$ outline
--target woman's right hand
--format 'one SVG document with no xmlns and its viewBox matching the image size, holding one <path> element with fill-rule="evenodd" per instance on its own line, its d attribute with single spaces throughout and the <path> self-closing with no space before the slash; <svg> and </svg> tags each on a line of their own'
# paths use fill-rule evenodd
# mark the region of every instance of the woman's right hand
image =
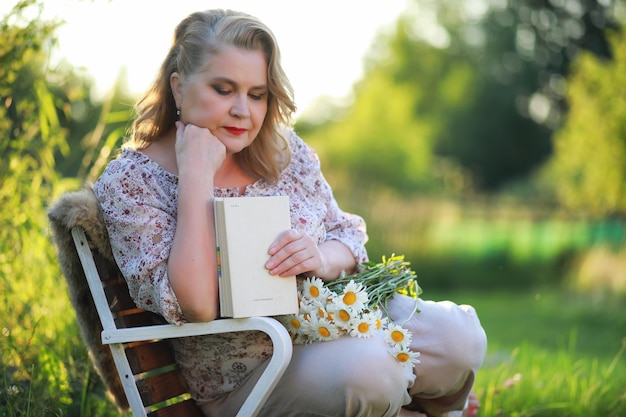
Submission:
<svg viewBox="0 0 626 417">
<path fill-rule="evenodd" d="M 224 145 L 216 136 L 211 133 L 210 129 L 201 127 L 191 124 L 185 124 L 180 121 L 176 121 L 176 139 L 175 150 L 179 176 L 189 171 L 194 172 L 208 172 L 212 179 L 226 157 L 226 149 Z"/>
</svg>

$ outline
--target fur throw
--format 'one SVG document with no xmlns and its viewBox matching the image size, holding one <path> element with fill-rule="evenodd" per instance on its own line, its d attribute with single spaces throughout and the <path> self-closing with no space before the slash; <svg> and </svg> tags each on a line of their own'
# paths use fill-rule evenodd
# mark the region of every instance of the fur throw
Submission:
<svg viewBox="0 0 626 417">
<path fill-rule="evenodd" d="M 81 226 L 85 231 L 88 238 L 90 247 L 95 256 L 101 274 L 107 272 L 116 276 L 121 275 L 113 257 L 108 235 L 101 210 L 91 185 L 87 185 L 79 191 L 65 193 L 47 212 L 51 225 L 53 241 L 56 245 L 59 263 L 68 285 L 70 299 L 75 311 L 82 338 L 88 349 L 91 360 L 97 372 L 103 381 L 108 391 L 120 409 L 127 410 L 129 406 L 109 348 L 101 343 L 102 326 L 99 318 L 72 238 L 71 229 L 76 226 Z"/>
</svg>

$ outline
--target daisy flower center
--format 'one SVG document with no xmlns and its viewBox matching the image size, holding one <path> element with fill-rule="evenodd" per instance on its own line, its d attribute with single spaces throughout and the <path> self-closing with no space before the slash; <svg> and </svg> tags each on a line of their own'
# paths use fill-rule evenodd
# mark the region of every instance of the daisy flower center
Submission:
<svg viewBox="0 0 626 417">
<path fill-rule="evenodd" d="M 351 305 L 355 303 L 357 299 L 357 297 L 355 293 L 353 292 L 348 292 L 344 295 L 343 300 L 346 305 Z"/>
<path fill-rule="evenodd" d="M 369 324 L 367 323 L 360 323 L 358 326 L 358 331 L 362 333 L 367 333 L 369 330 Z"/>
<path fill-rule="evenodd" d="M 294 318 L 290 322 L 293 328 L 300 328 L 301 326 L 301 325 L 300 321 Z"/>
<path fill-rule="evenodd" d="M 397 360 L 402 363 L 407 362 L 410 358 L 410 357 L 407 353 L 401 352 L 396 355 Z"/>
<path fill-rule="evenodd" d="M 318 330 L 319 334 L 323 337 L 326 338 L 330 336 L 330 331 L 325 327 L 320 327 Z"/>
<path fill-rule="evenodd" d="M 402 332 L 398 331 L 395 331 L 391 332 L 391 337 L 393 341 L 397 343 L 401 343 L 404 339 L 404 335 Z"/>
<path fill-rule="evenodd" d="M 350 314 L 345 310 L 340 310 L 339 312 L 339 316 L 342 321 L 348 321 L 350 318 Z"/>
<path fill-rule="evenodd" d="M 319 288 L 318 288 L 315 286 L 311 286 L 310 290 L 309 291 L 311 296 L 314 297 L 318 297 L 320 293 Z"/>
</svg>

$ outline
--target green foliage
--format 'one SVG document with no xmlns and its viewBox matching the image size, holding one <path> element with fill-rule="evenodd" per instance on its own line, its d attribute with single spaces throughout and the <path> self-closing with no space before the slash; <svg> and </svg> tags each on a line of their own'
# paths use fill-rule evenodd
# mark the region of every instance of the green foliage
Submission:
<svg viewBox="0 0 626 417">
<path fill-rule="evenodd" d="M 626 213 L 626 30 L 611 33 L 610 39 L 613 52 L 613 60 L 602 60 L 588 53 L 581 55 L 575 64 L 569 81 L 568 94 L 570 109 L 565 125 L 557 133 L 555 139 L 556 151 L 548 174 L 556 188 L 556 192 L 563 204 L 573 209 L 590 213 L 597 216 Z"/>
<path fill-rule="evenodd" d="M 102 102 L 94 102 L 90 92 L 92 85 L 84 78 L 76 75 L 72 69 L 63 67 L 60 76 L 54 79 L 54 84 L 52 88 L 56 96 L 61 97 L 67 104 L 69 118 L 64 121 L 68 131 L 65 148 L 61 149 L 55 154 L 57 171 L 64 177 L 75 178 L 80 178 L 86 181 L 94 181 L 119 148 L 124 139 L 131 122 L 133 109 L 131 103 L 135 102 L 125 91 L 123 77 L 118 78 L 116 85 L 107 95 Z"/>
<path fill-rule="evenodd" d="M 58 24 L 40 20 L 41 5 L 29 0 L 19 2 L 0 22 L 3 41 L 0 45 L 0 151 L 3 155 L 0 165 L 0 314 L 2 321 L 0 328 L 0 415 L 12 416 L 79 415 L 80 397 L 85 386 L 91 385 L 95 396 L 98 391 L 90 380 L 89 362 L 78 333 L 64 280 L 59 270 L 54 249 L 49 238 L 46 211 L 49 202 L 62 191 L 79 186 L 75 180 L 61 180 L 56 172 L 55 155 L 68 152 L 66 122 L 71 118 L 70 103 L 75 94 L 70 88 L 62 95 L 55 92 L 48 79 L 59 74 L 47 67 L 48 48 L 54 44 L 53 33 Z M 89 395 L 84 393 L 85 409 L 90 407 Z"/>
<path fill-rule="evenodd" d="M 531 0 L 512 2 L 473 2 L 414 0 L 398 22 L 392 34 L 379 40 L 370 52 L 364 77 L 355 88 L 352 109 L 330 119 L 330 127 L 321 127 L 318 132 L 304 119 L 301 124 L 306 127 L 303 136 L 325 152 L 327 174 L 345 184 L 350 177 L 372 185 L 381 184 L 396 191 L 441 189 L 444 185 L 453 187 L 443 191 L 497 191 L 512 181 L 523 178 L 541 166 L 551 155 L 553 130 L 558 127 L 566 108 L 564 87 L 570 61 L 581 50 L 589 50 L 600 56 L 611 56 L 603 31 L 612 25 L 619 16 L 607 2 L 538 2 Z M 461 181 L 448 181 L 460 174 L 468 176 Z"/>
<path fill-rule="evenodd" d="M 477 81 L 473 89 L 467 91 L 471 105 L 467 108 L 452 108 L 447 113 L 447 124 L 435 141 L 437 153 L 454 159 L 470 172 L 478 189 L 491 191 L 500 189 L 510 181 L 524 177 L 543 164 L 552 153 L 551 136 L 566 111 L 564 87 L 571 61 L 580 50 L 588 50 L 599 56 L 611 56 L 603 30 L 615 23 L 616 15 L 611 6 L 602 2 L 538 2 L 531 0 L 512 2 L 487 2 L 483 11 L 470 4 L 460 8 L 461 19 L 453 20 L 438 17 L 449 38 L 449 45 L 440 52 L 450 60 L 465 60 L 471 65 Z M 459 7 L 455 2 L 441 2 L 417 1 L 418 6 L 430 7 L 442 13 L 450 7 Z M 575 15 L 570 8 L 575 3 L 577 9 Z"/>
<path fill-rule="evenodd" d="M 438 198 L 395 194 L 378 190 L 360 193 L 359 198 L 343 198 L 342 205 L 347 211 L 359 213 L 367 220 L 369 240 L 367 246 L 370 259 L 376 259 L 387 253 L 401 253 L 414 267 L 420 284 L 424 289 L 497 288 L 519 289 L 544 285 L 553 285 L 573 288 L 577 291 L 594 293 L 594 297 L 612 293 L 626 295 L 626 278 L 623 267 L 625 260 L 623 248 L 626 242 L 626 223 L 616 219 L 587 219 L 520 200 Z"/>
<path fill-rule="evenodd" d="M 325 166 L 334 167 L 331 171 L 335 177 L 343 175 L 351 181 L 356 181 L 363 186 L 391 182 L 399 189 L 408 189 L 421 183 L 430 167 L 430 159 L 431 153 L 427 139 L 428 126 L 415 120 L 412 116 L 414 101 L 409 91 L 401 85 L 394 84 L 382 73 L 370 74 L 368 82 L 359 86 L 359 98 L 344 119 L 321 129 L 306 137 L 317 149 Z M 340 187 L 339 180 L 334 185 Z"/>
</svg>

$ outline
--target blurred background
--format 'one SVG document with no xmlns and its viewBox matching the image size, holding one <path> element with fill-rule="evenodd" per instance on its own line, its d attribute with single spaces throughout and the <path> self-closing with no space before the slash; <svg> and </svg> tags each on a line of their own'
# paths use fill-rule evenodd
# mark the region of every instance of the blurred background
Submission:
<svg viewBox="0 0 626 417">
<path fill-rule="evenodd" d="M 117 415 L 87 360 L 49 234 L 45 209 L 62 193 L 95 179 L 123 142 L 132 117 L 132 102 L 151 80 L 167 48 L 174 25 L 190 11 L 211 7 L 232 7 L 258 16 L 276 31 L 295 88 L 298 107 L 295 130 L 318 151 L 325 174 L 343 210 L 363 215 L 368 224 L 370 259 L 401 253 L 416 272 L 425 298 L 448 299 L 475 305 L 491 342 L 484 369 L 477 379 L 477 392 L 483 403 L 481 415 L 626 416 L 626 367 L 623 357 L 626 323 L 626 0 L 436 0 L 316 2 L 177 2 L 176 8 L 122 0 L 49 2 L 26 0 L 1 5 L 0 80 L 0 327 L 1 415 Z"/>
</svg>

